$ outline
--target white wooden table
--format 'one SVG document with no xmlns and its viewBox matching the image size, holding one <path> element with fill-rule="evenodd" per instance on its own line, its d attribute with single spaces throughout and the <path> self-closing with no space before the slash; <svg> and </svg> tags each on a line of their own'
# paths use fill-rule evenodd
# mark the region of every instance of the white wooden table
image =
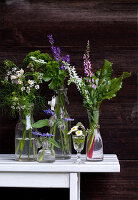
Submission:
<svg viewBox="0 0 138 200">
<path fill-rule="evenodd" d="M 14 160 L 14 155 L 10 154 L 0 154 L 0 187 L 17 187 L 50 188 L 69 188 L 70 190 L 70 200 L 80 200 L 80 173 L 85 172 L 89 172 L 93 173 L 98 172 L 120 172 L 120 167 L 118 159 L 116 155 L 114 154 L 108 154 L 104 155 L 104 160 L 100 162 L 87 162 L 86 163 L 85 158 L 84 154 L 81 159 L 84 160 L 85 164 L 74 164 L 75 157 L 73 154 L 71 159 L 69 160 L 63 160 L 57 161 L 51 164 L 34 162 L 19 162 Z"/>
</svg>

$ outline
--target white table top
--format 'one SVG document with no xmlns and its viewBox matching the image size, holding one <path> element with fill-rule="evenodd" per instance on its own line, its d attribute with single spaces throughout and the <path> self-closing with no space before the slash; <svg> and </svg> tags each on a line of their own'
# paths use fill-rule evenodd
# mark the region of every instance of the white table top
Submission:
<svg viewBox="0 0 138 200">
<path fill-rule="evenodd" d="M 64 172 L 62 173 L 69 172 L 120 172 L 120 165 L 117 156 L 114 154 L 106 154 L 104 155 L 104 159 L 103 161 L 95 162 L 86 161 L 85 155 L 82 155 L 82 159 L 84 162 L 84 164 L 74 164 L 76 157 L 75 155 L 72 155 L 71 159 L 67 160 L 56 160 L 56 162 L 52 163 L 48 163 L 28 162 L 23 162 L 15 161 L 14 158 L 14 154 L 0 154 L 0 172 L 61 172 L 59 173 Z"/>
</svg>

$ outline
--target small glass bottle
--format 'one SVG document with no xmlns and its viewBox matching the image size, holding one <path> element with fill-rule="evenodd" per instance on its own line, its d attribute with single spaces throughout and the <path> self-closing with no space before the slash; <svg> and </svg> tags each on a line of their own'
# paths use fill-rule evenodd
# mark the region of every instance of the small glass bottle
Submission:
<svg viewBox="0 0 138 200">
<path fill-rule="evenodd" d="M 42 148 L 43 149 L 39 150 L 37 158 L 38 163 L 39 162 L 46 163 L 50 163 L 55 162 L 55 152 L 52 148 L 51 142 L 50 144 L 46 138 L 42 143 Z"/>
</svg>

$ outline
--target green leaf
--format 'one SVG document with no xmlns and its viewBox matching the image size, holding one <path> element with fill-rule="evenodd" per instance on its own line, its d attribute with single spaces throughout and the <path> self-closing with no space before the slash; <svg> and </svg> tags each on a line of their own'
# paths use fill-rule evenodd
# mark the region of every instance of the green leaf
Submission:
<svg viewBox="0 0 138 200">
<path fill-rule="evenodd" d="M 112 63 L 105 59 L 104 62 L 104 64 L 102 68 L 101 67 L 100 75 L 100 79 L 105 78 L 111 77 L 112 73 Z"/>
<path fill-rule="evenodd" d="M 47 82 L 51 80 L 51 77 L 48 77 L 44 76 L 43 79 L 46 83 Z"/>
<path fill-rule="evenodd" d="M 122 76 L 121 74 L 122 79 L 126 78 L 131 76 L 131 73 L 127 72 L 123 72 Z"/>
<path fill-rule="evenodd" d="M 49 85 L 48 84 L 49 88 L 49 89 L 54 90 L 57 88 L 57 82 L 54 80 L 53 79 Z"/>
<path fill-rule="evenodd" d="M 119 91 L 121 89 L 122 85 L 122 81 L 123 79 L 128 77 L 131 76 L 131 73 L 125 72 L 118 78 L 115 78 L 108 82 L 108 85 L 106 85 L 103 91 L 103 95 L 102 100 L 106 99 L 110 99 L 116 96 L 117 91 Z M 108 91 L 107 89 L 108 87 Z"/>
<path fill-rule="evenodd" d="M 45 126 L 49 126 L 48 119 L 42 119 L 44 120 L 40 120 L 33 124 L 32 127 L 35 128 L 41 128 Z"/>
<path fill-rule="evenodd" d="M 60 148 L 59 144 L 52 138 L 48 138 L 48 141 L 55 146 L 55 147 Z"/>
</svg>

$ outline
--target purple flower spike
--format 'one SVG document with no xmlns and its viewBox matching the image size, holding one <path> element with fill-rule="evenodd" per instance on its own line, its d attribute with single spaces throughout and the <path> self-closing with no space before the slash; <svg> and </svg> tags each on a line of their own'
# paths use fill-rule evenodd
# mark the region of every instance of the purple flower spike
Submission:
<svg viewBox="0 0 138 200">
<path fill-rule="evenodd" d="M 47 137 L 48 138 L 54 136 L 54 135 L 48 133 L 44 133 L 43 132 L 42 137 Z"/>
<path fill-rule="evenodd" d="M 59 60 L 67 62 L 69 65 L 70 61 L 70 55 L 67 55 L 64 57 L 60 55 L 61 51 L 59 47 L 57 47 L 53 46 L 54 42 L 52 35 L 51 33 L 50 35 L 46 36 L 49 38 L 49 42 L 51 45 L 51 49 L 54 57 L 56 61 L 61 61 Z M 65 67 L 62 63 L 60 69 L 65 70 Z"/>
<path fill-rule="evenodd" d="M 47 133 L 42 133 L 42 134 L 36 131 L 35 132 L 31 131 L 32 133 L 32 134 L 43 137 L 49 137 L 47 138 L 54 136 L 54 135 Z"/>
<path fill-rule="evenodd" d="M 43 110 L 46 114 L 50 114 L 53 115 L 55 113 L 49 109 L 47 110 Z"/>
<path fill-rule="evenodd" d="M 39 136 L 43 135 L 39 133 L 40 132 L 34 131 L 36 132 L 31 131 L 32 134 Z"/>
<path fill-rule="evenodd" d="M 49 38 L 49 42 L 53 47 L 54 41 L 52 35 L 53 34 L 51 34 L 47 36 Z"/>
</svg>

